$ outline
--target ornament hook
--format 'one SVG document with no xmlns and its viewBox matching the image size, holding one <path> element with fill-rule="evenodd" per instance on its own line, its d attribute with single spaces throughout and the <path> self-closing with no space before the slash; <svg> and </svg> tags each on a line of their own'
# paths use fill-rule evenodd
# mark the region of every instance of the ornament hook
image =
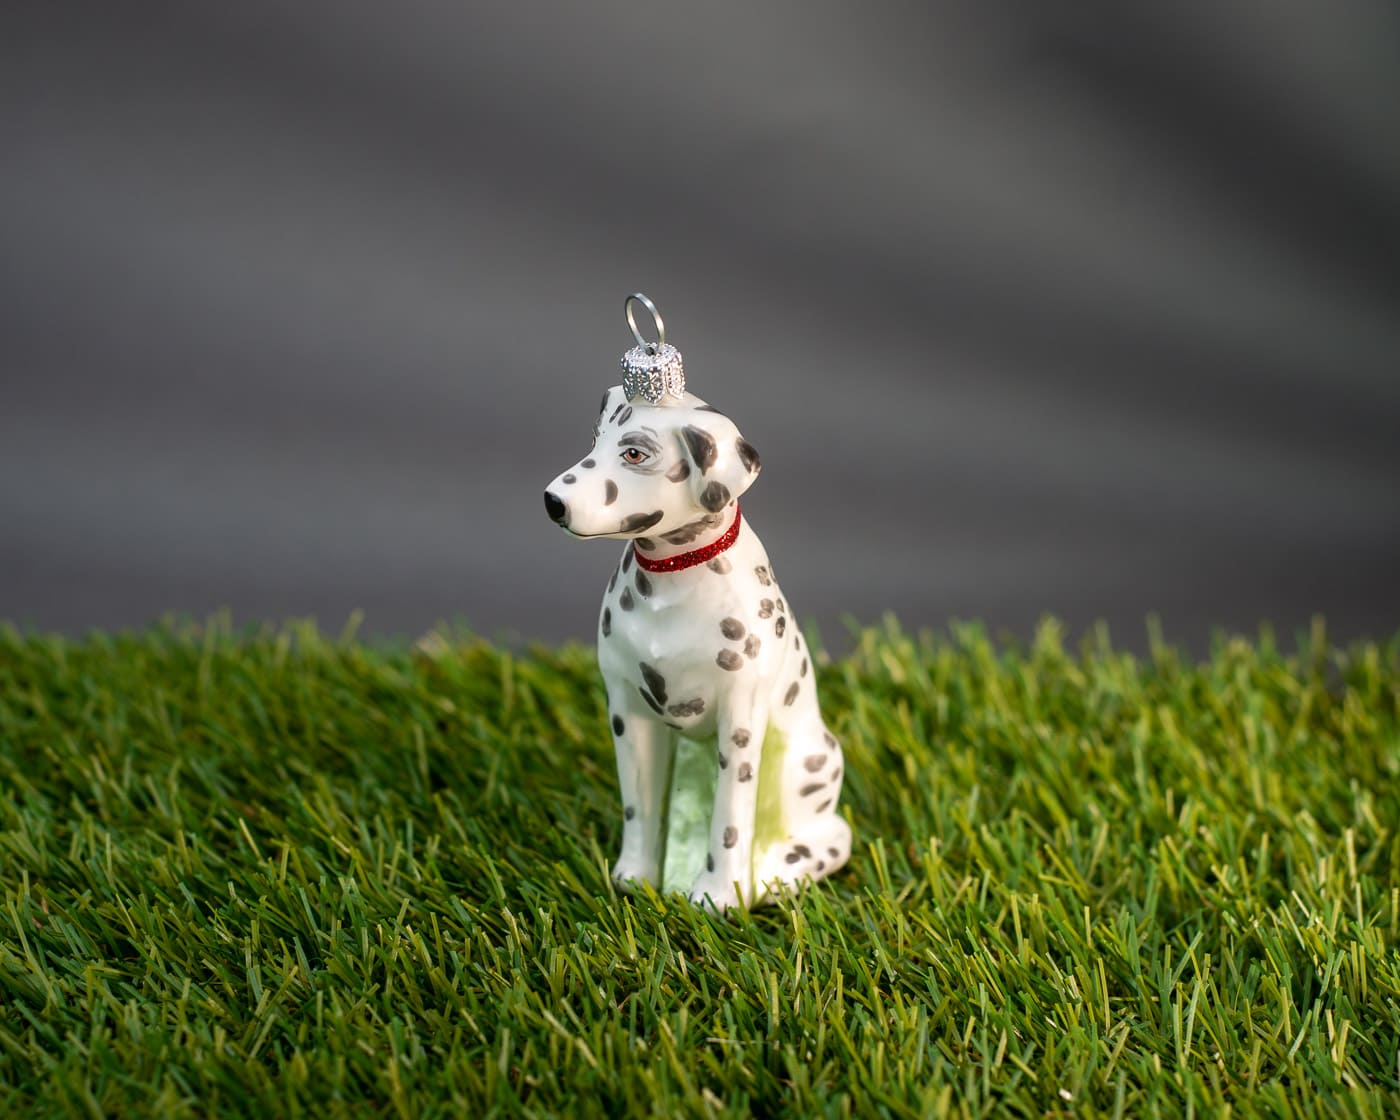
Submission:
<svg viewBox="0 0 1400 1120">
<path fill-rule="evenodd" d="M 644 294 L 637 292 L 627 296 L 624 301 L 626 319 L 638 344 L 622 357 L 623 388 L 628 400 L 642 399 L 653 405 L 658 404 L 668 395 L 681 400 L 685 394 L 685 382 L 682 358 L 674 346 L 666 343 L 664 322 L 654 303 Z M 647 342 L 636 325 L 633 301 L 643 304 L 652 314 L 658 337 L 655 342 Z"/>
<path fill-rule="evenodd" d="M 644 294 L 638 292 L 628 295 L 624 301 L 624 306 L 627 322 L 639 346 L 646 348 L 651 353 L 655 353 L 657 349 L 665 345 L 665 327 L 663 319 L 653 302 Z M 636 324 L 634 316 L 633 300 L 641 303 L 651 312 L 658 336 L 656 343 L 650 343 L 645 340 Z"/>
</svg>

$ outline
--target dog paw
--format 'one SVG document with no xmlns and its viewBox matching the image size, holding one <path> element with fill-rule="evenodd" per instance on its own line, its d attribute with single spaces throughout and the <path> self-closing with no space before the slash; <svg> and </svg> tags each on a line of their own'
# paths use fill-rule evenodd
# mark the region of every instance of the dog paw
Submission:
<svg viewBox="0 0 1400 1120">
<path fill-rule="evenodd" d="M 647 884 L 658 885 L 659 879 L 656 868 L 647 865 L 639 861 L 620 859 L 611 871 L 611 878 L 624 893 L 632 893 Z"/>
<path fill-rule="evenodd" d="M 722 914 L 741 905 L 741 900 L 733 882 L 726 882 L 715 874 L 705 873 L 696 880 L 688 893 L 689 900 L 699 907 L 711 909 Z"/>
</svg>

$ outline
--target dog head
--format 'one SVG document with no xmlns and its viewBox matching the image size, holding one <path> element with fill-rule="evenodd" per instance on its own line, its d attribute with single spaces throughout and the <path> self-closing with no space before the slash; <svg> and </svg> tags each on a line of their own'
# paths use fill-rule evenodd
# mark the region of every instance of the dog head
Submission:
<svg viewBox="0 0 1400 1120">
<path fill-rule="evenodd" d="M 590 454 L 549 483 L 544 496 L 547 512 L 554 521 L 574 536 L 624 539 L 648 536 L 683 544 L 726 518 L 726 511 L 756 479 L 761 466 L 758 455 L 731 420 L 688 392 L 682 399 L 659 405 L 627 401 L 621 386 L 614 386 L 605 393 Z"/>
</svg>

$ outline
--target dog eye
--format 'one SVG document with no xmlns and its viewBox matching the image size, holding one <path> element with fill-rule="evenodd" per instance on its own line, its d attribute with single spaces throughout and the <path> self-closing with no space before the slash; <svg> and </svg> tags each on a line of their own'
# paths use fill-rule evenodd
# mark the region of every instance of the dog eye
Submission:
<svg viewBox="0 0 1400 1120">
<path fill-rule="evenodd" d="M 634 465 L 642 463 L 649 457 L 647 453 L 639 448 L 632 446 L 623 450 L 622 457 L 626 462 Z"/>
</svg>

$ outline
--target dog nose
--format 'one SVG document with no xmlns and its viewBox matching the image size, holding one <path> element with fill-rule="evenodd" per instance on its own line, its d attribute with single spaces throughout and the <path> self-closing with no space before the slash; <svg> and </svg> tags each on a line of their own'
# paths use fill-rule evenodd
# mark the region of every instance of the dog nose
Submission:
<svg viewBox="0 0 1400 1120">
<path fill-rule="evenodd" d="M 544 494 L 544 501 L 547 512 L 551 519 L 557 523 L 562 523 L 566 515 L 566 505 L 559 497 L 547 490 Z"/>
</svg>

